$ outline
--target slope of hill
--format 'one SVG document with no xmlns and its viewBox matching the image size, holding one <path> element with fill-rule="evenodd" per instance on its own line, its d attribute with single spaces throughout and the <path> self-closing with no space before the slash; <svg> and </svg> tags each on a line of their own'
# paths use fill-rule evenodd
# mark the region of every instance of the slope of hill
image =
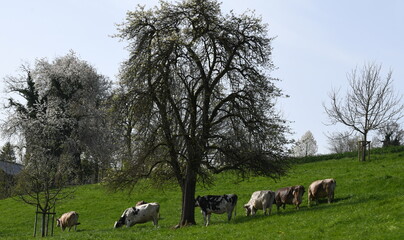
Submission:
<svg viewBox="0 0 404 240">
<path fill-rule="evenodd" d="M 258 177 L 237 183 L 236 178 L 229 173 L 216 176 L 216 184 L 208 189 L 199 186 L 196 195 L 234 193 L 238 194 L 237 216 L 228 223 L 225 215 L 212 215 L 210 227 L 205 227 L 198 207 L 195 212 L 198 225 L 176 230 L 171 228 L 179 222 L 181 206 L 181 195 L 179 189 L 174 187 L 157 190 L 144 184 L 130 193 L 109 193 L 100 185 L 78 186 L 74 198 L 65 200 L 59 204 L 56 210 L 59 216 L 64 212 L 74 210 L 80 213 L 78 232 L 63 232 L 56 228 L 53 239 L 223 239 L 404 239 L 404 151 L 388 153 L 382 152 L 373 155 L 371 161 L 362 163 L 353 158 L 333 159 L 295 165 L 285 177 L 276 182 L 270 179 Z M 273 206 L 271 216 L 263 216 L 261 210 L 255 217 L 246 217 L 243 207 L 253 191 L 268 189 L 274 190 L 278 188 L 298 184 L 304 185 L 306 189 L 301 209 L 297 211 L 290 205 L 278 213 Z M 0 200 L 0 239 L 32 239 L 35 209 L 12 199 Z M 154 228 L 152 223 L 140 224 L 130 228 L 113 229 L 113 224 L 127 207 L 131 207 L 139 200 L 160 202 L 161 208 L 161 217 L 158 228 Z M 328 204 L 323 201 L 317 206 L 307 207 L 307 188 L 312 181 L 331 177 L 336 179 L 337 185 L 334 203 Z"/>
</svg>

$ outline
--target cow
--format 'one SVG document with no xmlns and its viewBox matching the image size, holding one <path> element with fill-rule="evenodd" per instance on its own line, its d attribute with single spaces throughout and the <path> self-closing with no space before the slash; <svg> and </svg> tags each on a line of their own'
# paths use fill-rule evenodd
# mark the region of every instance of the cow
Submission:
<svg viewBox="0 0 404 240">
<path fill-rule="evenodd" d="M 69 232 L 74 225 L 74 229 L 76 232 L 76 226 L 80 224 L 78 221 L 79 216 L 77 212 L 73 211 L 71 211 L 61 215 L 61 217 L 56 220 L 57 222 L 57 227 L 61 227 L 62 231 L 63 231 L 67 228 L 69 228 Z"/>
<path fill-rule="evenodd" d="M 195 200 L 195 207 L 200 207 L 204 220 L 204 225 L 207 226 L 209 225 L 210 217 L 211 213 L 222 214 L 227 212 L 228 220 L 229 221 L 231 220 L 233 209 L 234 211 L 234 215 L 236 215 L 235 207 L 237 203 L 238 198 L 236 194 L 227 194 L 223 195 L 207 195 L 202 197 L 198 196 Z"/>
<path fill-rule="evenodd" d="M 336 183 L 335 179 L 325 179 L 323 180 L 317 180 L 310 184 L 308 191 L 308 206 L 310 206 L 311 202 L 311 201 L 315 200 L 317 205 L 318 203 L 318 199 L 327 197 L 328 201 L 328 203 L 331 203 L 334 199 L 334 192 L 336 187 Z"/>
<path fill-rule="evenodd" d="M 260 191 L 257 191 L 253 193 L 248 203 L 243 206 L 246 210 L 246 214 L 247 216 L 256 214 L 257 210 L 263 210 L 265 216 L 266 214 L 267 208 L 269 211 L 268 215 L 270 215 L 271 214 L 272 206 L 275 196 L 275 192 L 268 190 L 264 190 Z"/>
<path fill-rule="evenodd" d="M 302 202 L 302 198 L 305 191 L 305 190 L 304 186 L 300 185 L 296 185 L 298 186 L 293 186 L 281 188 L 276 191 L 275 200 L 275 202 L 277 206 L 278 213 L 281 206 L 285 209 L 285 205 L 287 204 L 291 204 L 295 205 L 296 209 L 299 209 Z"/>
<path fill-rule="evenodd" d="M 114 228 L 118 228 L 123 226 L 124 224 L 128 227 L 130 227 L 136 224 L 143 223 L 145 223 L 149 221 L 153 221 L 154 226 L 157 227 L 158 223 L 160 205 L 157 203 L 146 203 L 148 204 L 143 204 L 138 206 L 129 208 L 124 211 L 119 220 L 115 222 L 114 227 Z"/>
</svg>

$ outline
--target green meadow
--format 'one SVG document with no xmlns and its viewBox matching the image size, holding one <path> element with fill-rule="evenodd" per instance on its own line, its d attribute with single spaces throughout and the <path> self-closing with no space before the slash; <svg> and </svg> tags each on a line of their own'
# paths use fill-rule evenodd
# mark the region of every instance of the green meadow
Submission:
<svg viewBox="0 0 404 240">
<path fill-rule="evenodd" d="M 145 183 L 130 192 L 109 192 L 101 185 L 87 185 L 77 187 L 73 198 L 64 200 L 58 205 L 56 211 L 58 216 L 65 212 L 73 210 L 80 213 L 78 231 L 64 232 L 55 227 L 53 239 L 294 239 L 404 239 L 404 151 L 401 147 L 400 150 L 386 152 L 380 151 L 373 153 L 369 162 L 358 162 L 357 158 L 352 156 L 298 164 L 293 165 L 287 176 L 276 181 L 261 177 L 253 177 L 240 183 L 235 176 L 229 173 L 216 176 L 215 185 L 207 187 L 199 186 L 196 195 L 234 193 L 238 194 L 237 216 L 228 223 L 226 215 L 212 215 L 210 226 L 205 227 L 199 208 L 195 209 L 197 225 L 180 229 L 172 229 L 179 222 L 181 206 L 181 193 L 177 187 L 166 188 L 159 190 Z M 249 199 L 252 193 L 257 190 L 275 190 L 281 187 L 299 184 L 305 186 L 306 190 L 300 210 L 295 210 L 293 206 L 289 205 L 278 213 L 273 205 L 271 216 L 263 216 L 261 210 L 253 217 L 246 217 L 243 206 Z M 33 239 L 35 208 L 12 199 L 0 200 L 0 239 Z M 159 227 L 155 228 L 151 222 L 127 228 L 113 229 L 114 223 L 126 208 L 133 206 L 140 200 L 159 202 L 161 206 L 160 213 Z M 307 188 L 312 181 L 325 178 L 335 178 L 337 182 L 334 203 L 328 205 L 325 201 L 307 208 Z"/>
</svg>

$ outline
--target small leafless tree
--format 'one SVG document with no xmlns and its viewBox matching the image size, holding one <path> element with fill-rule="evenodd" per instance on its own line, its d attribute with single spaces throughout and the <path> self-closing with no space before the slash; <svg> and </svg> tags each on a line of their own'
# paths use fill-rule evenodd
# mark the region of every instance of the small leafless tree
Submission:
<svg viewBox="0 0 404 240">
<path fill-rule="evenodd" d="M 329 144 L 329 150 L 334 153 L 337 153 L 352 152 L 357 150 L 357 141 L 358 137 L 350 132 L 351 131 L 347 131 L 343 132 L 335 132 L 328 135 L 327 136 Z"/>
<path fill-rule="evenodd" d="M 346 94 L 345 98 L 341 97 L 339 91 L 333 89 L 329 95 L 331 102 L 331 107 L 324 106 L 326 112 L 332 124 L 341 123 L 358 132 L 362 135 L 362 142 L 366 147 L 368 133 L 372 130 L 377 130 L 388 122 L 397 120 L 403 117 L 403 112 L 404 106 L 402 103 L 402 96 L 397 95 L 393 89 L 392 71 L 390 70 L 384 80 L 381 71 L 382 66 L 374 63 L 369 64 L 365 64 L 361 70 L 355 69 L 347 75 L 349 86 L 348 92 Z M 362 151 L 361 161 L 365 161 L 366 151 Z"/>
</svg>

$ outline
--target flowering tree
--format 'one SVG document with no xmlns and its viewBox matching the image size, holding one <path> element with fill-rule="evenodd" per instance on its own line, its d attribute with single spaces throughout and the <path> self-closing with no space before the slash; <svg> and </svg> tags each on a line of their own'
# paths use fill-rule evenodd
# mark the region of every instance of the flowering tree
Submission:
<svg viewBox="0 0 404 240">
<path fill-rule="evenodd" d="M 122 112 L 133 122 L 125 125 L 127 130 L 125 136 L 129 159 L 111 181 L 117 185 L 133 184 L 142 178 L 153 178 L 158 181 L 176 181 L 182 190 L 182 212 L 179 227 L 195 223 L 194 212 L 194 200 L 197 181 L 210 181 L 212 173 L 234 170 L 243 175 L 254 174 L 276 178 L 285 173 L 287 168 L 285 147 L 287 127 L 274 108 L 275 99 L 283 94 L 268 74 L 274 67 L 271 60 L 271 38 L 269 38 L 266 25 L 262 23 L 261 19 L 249 14 L 238 16 L 234 14 L 223 15 L 220 10 L 220 5 L 215 1 L 188 0 L 173 4 L 162 1 L 160 6 L 148 11 L 141 7 L 135 11 L 128 13 L 126 22 L 120 25 L 118 37 L 127 40 L 129 44 L 130 56 L 122 68 L 121 82 L 122 90 L 120 99 L 126 99 L 121 105 Z M 133 113 L 128 116 L 127 109 Z"/>
<path fill-rule="evenodd" d="M 313 135 L 310 131 L 307 131 L 301 138 L 301 139 L 297 141 L 292 149 L 293 155 L 297 157 L 304 157 L 311 156 L 316 154 L 318 149 L 317 143 Z"/>
</svg>

